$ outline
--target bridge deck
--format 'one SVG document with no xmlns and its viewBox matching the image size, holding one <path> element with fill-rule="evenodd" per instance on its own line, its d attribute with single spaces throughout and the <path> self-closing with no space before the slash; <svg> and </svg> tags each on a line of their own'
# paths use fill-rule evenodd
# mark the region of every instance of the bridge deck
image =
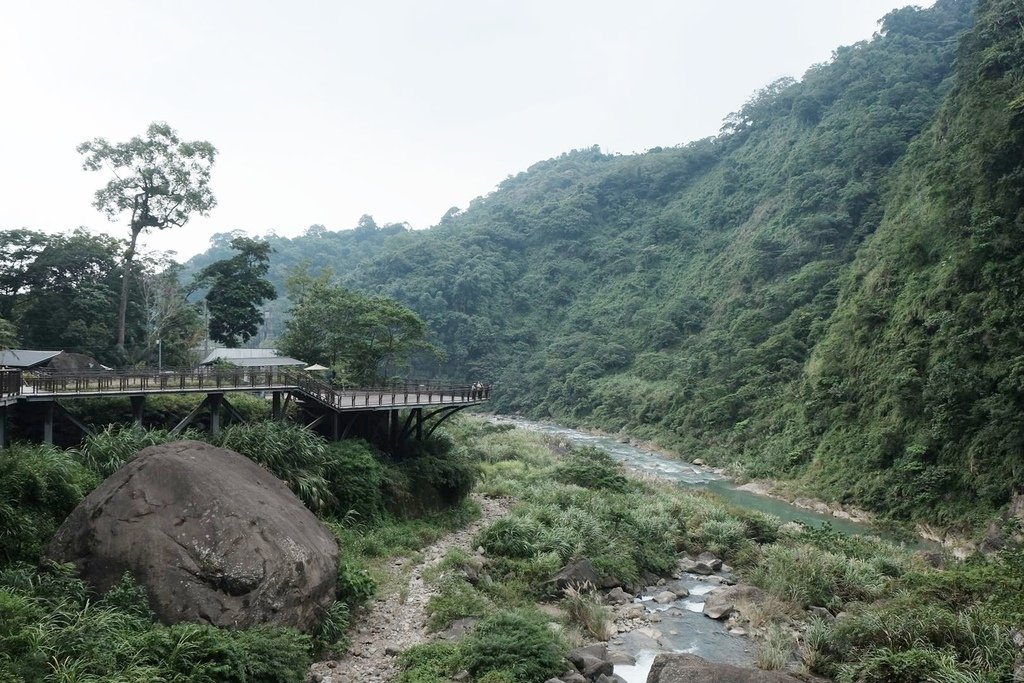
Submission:
<svg viewBox="0 0 1024 683">
<path fill-rule="evenodd" d="M 47 372 L 30 373 L 13 370 L 0 370 L 0 407 L 21 401 L 52 401 L 57 399 L 195 393 L 262 392 L 291 392 L 314 401 L 336 412 L 391 410 L 410 408 L 476 405 L 489 399 L 489 390 L 468 385 L 426 382 L 402 382 L 383 387 L 358 388 L 334 387 L 304 372 L 279 368 L 201 368 L 158 372 L 152 369 L 120 372 L 105 371 Z"/>
</svg>

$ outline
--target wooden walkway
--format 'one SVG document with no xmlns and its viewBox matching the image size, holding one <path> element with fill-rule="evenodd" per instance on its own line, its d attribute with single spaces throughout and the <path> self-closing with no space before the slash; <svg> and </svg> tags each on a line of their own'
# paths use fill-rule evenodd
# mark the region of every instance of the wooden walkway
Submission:
<svg viewBox="0 0 1024 683">
<path fill-rule="evenodd" d="M 269 367 L 265 368 L 193 368 L 158 372 L 154 369 L 124 371 L 26 372 L 15 370 L 0 370 L 0 448 L 3 448 L 7 407 L 23 403 L 45 402 L 54 405 L 58 400 L 118 396 L 131 397 L 140 423 L 143 398 L 154 395 L 200 393 L 208 395 L 205 404 L 215 413 L 226 393 L 263 392 L 272 394 L 274 417 L 281 416 L 281 395 L 293 396 L 321 409 L 324 414 L 310 426 L 318 425 L 328 413 L 334 416 L 335 432 L 342 414 L 387 411 L 395 413 L 388 419 L 396 423 L 399 409 L 411 411 L 404 431 L 415 425 L 417 437 L 422 435 L 425 408 L 438 409 L 426 417 L 441 416 L 430 431 L 453 412 L 486 402 L 490 396 L 490 387 L 425 381 L 402 381 L 379 387 L 335 387 L 305 372 L 286 368 Z M 52 416 L 45 428 L 45 441 L 52 437 Z M 219 429 L 219 420 L 215 419 L 211 428 Z"/>
</svg>

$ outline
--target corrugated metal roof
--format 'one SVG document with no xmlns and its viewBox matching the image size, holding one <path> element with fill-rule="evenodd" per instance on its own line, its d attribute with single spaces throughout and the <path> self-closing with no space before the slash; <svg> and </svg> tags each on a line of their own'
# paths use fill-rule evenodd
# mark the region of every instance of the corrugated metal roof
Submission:
<svg viewBox="0 0 1024 683">
<path fill-rule="evenodd" d="M 272 357 L 238 358 L 227 361 L 236 366 L 243 367 L 282 366 L 299 366 L 306 367 L 306 362 L 289 357 L 281 356 L 275 356 Z"/>
<path fill-rule="evenodd" d="M 42 364 L 64 352 L 60 351 L 30 350 L 21 349 L 9 349 L 4 351 L 0 351 L 0 366 L 24 369 L 28 369 Z"/>
<path fill-rule="evenodd" d="M 238 364 L 236 360 L 251 358 L 269 358 L 276 357 L 280 355 L 276 349 L 263 349 L 219 348 L 211 351 L 201 364 L 205 365 L 220 360 L 224 360 Z"/>
</svg>

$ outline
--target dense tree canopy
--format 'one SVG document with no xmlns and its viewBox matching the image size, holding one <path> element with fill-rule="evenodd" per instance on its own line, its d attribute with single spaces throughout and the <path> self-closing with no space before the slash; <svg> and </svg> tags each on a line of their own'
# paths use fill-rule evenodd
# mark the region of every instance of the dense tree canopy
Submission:
<svg viewBox="0 0 1024 683">
<path fill-rule="evenodd" d="M 289 296 L 293 303 L 286 328 L 278 343 L 278 348 L 287 355 L 328 366 L 335 370 L 338 381 L 371 387 L 407 368 L 411 357 L 418 352 L 437 352 L 428 341 L 428 330 L 422 319 L 411 310 L 392 299 L 378 296 L 370 297 L 345 288 L 333 282 L 329 270 L 316 278 L 311 278 L 306 271 L 299 269 L 289 280 Z"/>
</svg>

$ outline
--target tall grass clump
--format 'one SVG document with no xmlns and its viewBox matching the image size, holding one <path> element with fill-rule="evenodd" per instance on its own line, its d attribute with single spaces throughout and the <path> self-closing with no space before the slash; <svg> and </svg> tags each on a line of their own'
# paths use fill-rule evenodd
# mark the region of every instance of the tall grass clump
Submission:
<svg viewBox="0 0 1024 683">
<path fill-rule="evenodd" d="M 268 421 L 255 423 L 231 425 L 212 441 L 217 445 L 233 450 L 251 459 L 285 481 L 296 495 L 314 512 L 328 512 L 335 507 L 336 502 L 331 490 L 331 485 L 326 476 L 327 462 L 327 443 L 323 438 L 306 428 L 285 422 Z"/>
<path fill-rule="evenodd" d="M 583 634 L 601 641 L 607 641 L 614 633 L 611 610 L 601 602 L 594 586 L 588 583 L 579 586 L 570 586 L 564 589 L 564 597 L 561 604 L 568 615 L 570 622 L 578 627 Z"/>
<path fill-rule="evenodd" d="M 0 566 L 18 560 L 33 562 L 37 560 L 45 545 L 65 518 L 79 502 L 99 481 L 96 475 L 77 461 L 73 454 L 50 446 L 31 446 L 18 444 L 0 451 Z"/>
<path fill-rule="evenodd" d="M 868 562 L 837 553 L 829 552 L 809 544 L 798 543 L 794 545 L 773 544 L 763 548 L 761 562 L 750 571 L 750 580 L 757 585 L 780 597 L 805 607 L 814 606 L 830 607 L 837 611 L 849 602 L 878 599 L 885 593 L 889 580 L 879 569 Z"/>
<path fill-rule="evenodd" d="M 108 477 L 136 455 L 141 450 L 149 446 L 157 445 L 180 439 L 195 438 L 199 435 L 195 431 L 182 435 L 172 435 L 167 430 L 147 430 L 132 426 L 118 425 L 114 424 L 106 427 L 101 431 L 87 437 L 81 449 L 81 458 L 84 464 L 99 475 L 101 479 Z"/>
</svg>

